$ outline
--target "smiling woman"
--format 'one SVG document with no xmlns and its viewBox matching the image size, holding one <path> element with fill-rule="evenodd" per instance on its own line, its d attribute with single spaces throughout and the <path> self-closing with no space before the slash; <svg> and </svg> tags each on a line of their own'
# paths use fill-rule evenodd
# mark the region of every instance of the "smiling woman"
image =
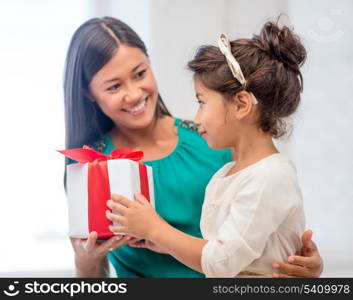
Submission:
<svg viewBox="0 0 353 300">
<path fill-rule="evenodd" d="M 171 116 L 158 92 L 155 80 L 151 70 L 145 45 L 135 32 L 122 21 L 107 17 L 102 19 L 91 19 L 78 28 L 71 41 L 67 56 L 64 88 L 65 92 L 66 120 L 66 148 L 73 148 L 96 141 L 101 135 L 114 128 L 114 121 L 120 120 L 123 130 L 134 124 L 132 129 L 136 129 L 141 126 L 161 116 Z"/>
<path fill-rule="evenodd" d="M 114 122 L 119 124 L 119 131 L 129 130 L 131 128 L 145 128 L 154 118 L 158 97 L 157 85 L 154 77 L 147 57 L 140 49 L 124 45 L 121 45 L 109 62 L 100 70 L 93 77 L 89 85 L 89 98 L 92 102 L 96 102 L 103 112 Z"/>
</svg>

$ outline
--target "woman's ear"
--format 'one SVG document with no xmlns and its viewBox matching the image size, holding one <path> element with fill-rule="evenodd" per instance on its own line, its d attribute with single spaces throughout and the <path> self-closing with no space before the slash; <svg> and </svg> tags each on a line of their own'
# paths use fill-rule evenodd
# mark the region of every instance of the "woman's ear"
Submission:
<svg viewBox="0 0 353 300">
<path fill-rule="evenodd" d="M 85 91 L 84 93 L 86 97 L 87 97 L 89 101 L 93 102 L 97 102 L 96 101 L 93 97 L 89 91 Z"/>
<path fill-rule="evenodd" d="M 249 116 L 252 110 L 253 105 L 252 98 L 251 94 L 246 91 L 242 91 L 237 93 L 233 96 L 233 101 L 232 105 L 234 106 L 235 110 L 234 109 L 235 117 L 239 120 L 241 120 Z"/>
</svg>

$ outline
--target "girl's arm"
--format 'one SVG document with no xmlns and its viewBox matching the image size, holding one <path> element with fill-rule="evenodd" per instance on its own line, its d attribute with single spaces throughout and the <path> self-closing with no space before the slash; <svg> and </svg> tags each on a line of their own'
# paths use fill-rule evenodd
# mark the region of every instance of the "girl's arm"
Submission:
<svg viewBox="0 0 353 300">
<path fill-rule="evenodd" d="M 181 262 L 187 266 L 197 271 L 202 273 L 201 260 L 202 249 L 207 242 L 206 240 L 189 235 L 182 232 L 169 225 L 167 222 L 163 221 L 158 228 L 152 231 L 147 238 L 158 245 L 161 245 L 168 253 Z"/>
<path fill-rule="evenodd" d="M 158 215 L 148 201 L 141 194 L 136 194 L 135 198 L 137 202 L 132 201 L 119 195 L 112 195 L 112 200 L 108 200 L 108 207 L 114 211 L 120 214 L 120 216 L 107 211 L 107 218 L 121 224 L 120 226 L 112 226 L 111 229 L 114 232 L 122 232 L 141 239 L 149 240 L 162 248 L 169 254 L 189 267 L 199 272 L 202 272 L 201 261 L 202 250 L 207 241 L 196 237 L 191 236 L 180 231 L 171 226 Z"/>
</svg>

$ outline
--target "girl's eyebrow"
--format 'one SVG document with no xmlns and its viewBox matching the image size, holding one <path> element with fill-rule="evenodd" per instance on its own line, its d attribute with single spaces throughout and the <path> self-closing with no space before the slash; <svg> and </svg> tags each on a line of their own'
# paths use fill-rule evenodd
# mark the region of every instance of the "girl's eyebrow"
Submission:
<svg viewBox="0 0 353 300">
<path fill-rule="evenodd" d="M 200 97 L 204 96 L 200 93 L 196 93 L 196 98 L 200 100 Z"/>
<path fill-rule="evenodd" d="M 104 84 L 112 82 L 117 81 L 121 78 L 115 77 L 117 78 L 113 78 L 105 81 L 102 83 Z M 144 64 L 144 62 L 139 63 L 137 66 L 136 66 L 133 68 L 131 72 L 133 72 L 137 70 L 140 66 Z"/>
</svg>

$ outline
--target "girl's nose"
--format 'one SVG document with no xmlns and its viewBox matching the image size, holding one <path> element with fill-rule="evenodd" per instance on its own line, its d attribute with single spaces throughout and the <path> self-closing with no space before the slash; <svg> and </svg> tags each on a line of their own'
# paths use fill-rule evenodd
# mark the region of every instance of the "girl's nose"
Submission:
<svg viewBox="0 0 353 300">
<path fill-rule="evenodd" d="M 199 116 L 199 111 L 201 110 L 198 109 L 194 118 L 194 122 L 196 125 L 200 125 L 201 124 Z"/>
</svg>

